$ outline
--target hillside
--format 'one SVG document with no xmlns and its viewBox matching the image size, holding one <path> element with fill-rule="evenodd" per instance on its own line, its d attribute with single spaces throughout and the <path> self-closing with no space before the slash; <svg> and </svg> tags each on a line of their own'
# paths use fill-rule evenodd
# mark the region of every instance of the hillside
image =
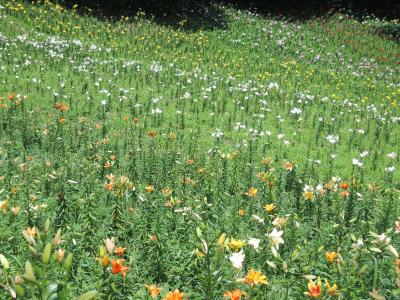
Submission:
<svg viewBox="0 0 400 300">
<path fill-rule="evenodd" d="M 163 23 L 142 12 L 136 16 L 113 19 L 100 18 L 78 6 L 68 9 L 51 2 L 0 1 L 0 251 L 9 265 L 0 257 L 2 265 L 0 299 L 24 289 L 26 300 L 41 296 L 55 284 L 44 299 L 71 299 L 87 291 L 96 290 L 106 299 L 151 299 L 145 285 L 155 284 L 163 289 L 158 297 L 165 299 L 182 299 L 183 295 L 171 293 L 178 288 L 189 299 L 218 299 L 239 297 L 251 299 L 303 299 L 315 284 L 322 289 L 321 296 L 348 299 L 367 299 L 372 291 L 374 299 L 396 299 L 400 294 L 399 226 L 400 175 L 399 171 L 400 113 L 398 104 L 400 92 L 400 49 L 398 40 L 386 34 L 388 28 L 398 28 L 399 23 L 371 18 L 357 19 L 346 13 L 305 20 L 261 15 L 216 4 L 205 9 L 202 18 Z M 17 273 L 24 276 L 25 284 L 14 278 Z M 337 293 L 324 283 L 337 284 Z M 33 270 L 25 266 L 26 260 L 31 262 Z"/>
</svg>

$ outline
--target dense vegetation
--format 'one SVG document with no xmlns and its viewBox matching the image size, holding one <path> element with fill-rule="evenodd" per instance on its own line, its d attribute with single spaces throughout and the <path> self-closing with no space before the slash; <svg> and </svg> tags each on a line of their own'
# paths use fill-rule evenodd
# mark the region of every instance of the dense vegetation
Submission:
<svg viewBox="0 0 400 300">
<path fill-rule="evenodd" d="M 180 19 L 171 26 L 156 22 L 142 12 L 133 17 L 124 16 L 114 21 L 97 19 L 76 5 L 68 9 L 50 2 L 0 1 L 0 283 L 0 299 L 72 299 L 84 293 L 79 299 L 223 299 L 301 299 L 305 298 L 396 299 L 400 297 L 400 261 L 398 257 L 400 225 L 399 123 L 400 55 L 398 42 L 384 34 L 384 28 L 398 28 L 398 22 L 372 18 L 356 19 L 345 13 L 304 21 L 258 15 L 217 4 L 204 8 L 203 19 Z"/>
</svg>

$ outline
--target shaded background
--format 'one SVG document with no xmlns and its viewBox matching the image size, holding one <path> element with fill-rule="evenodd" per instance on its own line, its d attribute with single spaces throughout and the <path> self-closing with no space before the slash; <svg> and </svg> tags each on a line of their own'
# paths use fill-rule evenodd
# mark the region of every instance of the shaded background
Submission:
<svg viewBox="0 0 400 300">
<path fill-rule="evenodd" d="M 373 14 L 381 18 L 396 19 L 400 18 L 400 1 L 386 0 L 377 1 L 359 0 L 346 1 L 340 0 L 329 0 L 325 1 L 319 0 L 252 0 L 221 0 L 221 2 L 243 9 L 251 10 L 263 14 L 270 14 L 298 18 L 308 18 L 314 16 L 324 15 L 328 12 L 334 11 L 342 9 L 351 10 L 355 15 L 368 14 Z M 61 0 L 62 3 L 68 6 L 75 4 L 101 10 L 106 15 L 116 15 L 123 12 L 127 15 L 135 14 L 139 9 L 157 16 L 174 15 L 181 14 L 190 10 L 194 10 L 209 5 L 210 0 L 108 0 L 92 1 L 90 0 Z"/>
</svg>

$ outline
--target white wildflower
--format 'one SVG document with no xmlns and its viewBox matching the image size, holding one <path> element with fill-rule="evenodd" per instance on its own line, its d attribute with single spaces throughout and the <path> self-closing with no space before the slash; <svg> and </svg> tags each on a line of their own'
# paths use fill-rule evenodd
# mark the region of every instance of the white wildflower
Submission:
<svg viewBox="0 0 400 300">
<path fill-rule="evenodd" d="M 244 255 L 243 250 L 240 250 L 240 252 L 233 253 L 229 258 L 230 261 L 235 268 L 240 269 L 243 267 L 243 263 L 245 258 L 245 253 Z"/>
<path fill-rule="evenodd" d="M 279 250 L 279 245 L 284 243 L 284 241 L 282 237 L 283 233 L 283 231 L 278 231 L 275 227 L 270 234 L 266 234 L 268 237 L 272 246 L 278 250 Z"/>
</svg>

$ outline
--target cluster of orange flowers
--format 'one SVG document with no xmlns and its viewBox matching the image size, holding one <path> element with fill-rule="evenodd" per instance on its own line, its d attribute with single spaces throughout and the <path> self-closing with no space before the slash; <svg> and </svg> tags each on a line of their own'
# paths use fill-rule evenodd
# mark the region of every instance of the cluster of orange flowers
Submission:
<svg viewBox="0 0 400 300">
<path fill-rule="evenodd" d="M 67 104 L 60 102 L 58 103 L 56 103 L 52 106 L 56 109 L 62 112 L 66 112 L 69 108 Z"/>
<path fill-rule="evenodd" d="M 308 291 L 304 292 L 305 295 L 312 298 L 320 298 L 322 295 L 322 288 L 323 290 L 321 279 L 319 276 L 316 283 L 311 278 L 308 284 Z M 325 279 L 325 283 L 326 295 L 330 297 L 334 297 L 339 295 L 338 291 L 336 290 L 338 289 L 337 284 L 331 285 L 328 280 Z"/>
<path fill-rule="evenodd" d="M 19 106 L 21 103 L 23 99 L 23 97 L 19 97 L 21 96 L 14 94 L 16 93 L 12 93 L 7 95 L 7 99 L 11 102 L 16 106 Z M 8 104 L 2 101 L 6 99 L 5 98 L 0 96 L 0 108 L 4 108 L 4 109 L 8 108 Z"/>
<path fill-rule="evenodd" d="M 245 277 L 237 280 L 239 282 L 245 283 L 252 287 L 259 285 L 268 285 L 268 280 L 265 275 L 258 271 L 252 269 L 248 271 Z M 130 269 L 123 265 L 124 260 L 120 259 L 110 261 L 112 265 L 111 273 L 116 274 L 121 273 L 124 278 L 126 276 L 126 272 Z M 173 290 L 175 291 L 168 291 L 164 299 L 165 300 L 181 300 L 185 298 L 185 294 L 178 289 Z M 226 291 L 223 296 L 228 298 L 232 300 L 240 300 L 242 296 L 246 296 L 245 292 L 239 289 L 230 291 Z M 155 284 L 147 285 L 145 283 L 145 288 L 153 299 L 157 297 L 162 292 L 163 288 L 159 287 Z"/>
<path fill-rule="evenodd" d="M 108 180 L 104 185 L 105 190 L 114 191 L 115 193 L 118 197 L 122 197 L 125 190 L 131 190 L 135 189 L 135 186 L 130 181 L 128 177 L 126 176 L 120 176 L 117 181 L 116 176 L 111 173 L 111 174 L 106 175 L 106 179 Z"/>
<path fill-rule="evenodd" d="M 246 283 L 252 287 L 256 285 L 265 285 L 269 283 L 265 275 L 263 275 L 260 271 L 256 271 L 251 268 L 244 278 L 237 280 L 240 282 Z M 247 294 L 239 289 L 230 291 L 226 291 L 223 296 L 228 298 L 232 300 L 240 300 L 242 296 L 244 296 Z M 171 292 L 171 291 L 166 294 L 165 300 L 181 300 L 184 298 L 185 294 L 178 289 L 174 290 L 176 291 Z M 151 284 L 153 285 L 145 285 L 145 287 L 151 296 L 152 298 L 156 298 L 160 293 L 163 289 L 156 286 L 157 285 Z"/>
<path fill-rule="evenodd" d="M 111 273 L 115 275 L 121 274 L 124 278 L 126 275 L 129 270 L 128 266 L 124 265 L 125 259 L 118 258 L 109 260 L 111 259 L 108 257 L 114 254 L 121 257 L 125 255 L 126 248 L 120 246 L 116 247 L 114 238 L 106 238 L 104 241 L 104 246 L 100 246 L 100 257 L 96 259 L 99 260 L 104 270 L 106 270 L 111 263 Z M 181 300 L 184 298 L 185 294 L 178 289 L 173 290 L 175 291 L 169 291 L 166 295 L 165 300 Z M 151 296 L 152 298 L 156 298 L 160 293 L 164 289 L 152 284 L 150 285 L 145 285 L 145 287 Z"/>
<path fill-rule="evenodd" d="M 335 179 L 323 185 L 324 186 L 320 185 L 316 188 L 316 190 L 320 196 L 324 195 L 328 190 L 332 190 L 340 192 L 339 193 L 340 197 L 344 198 L 348 198 L 350 196 L 350 192 L 348 191 L 349 187 L 349 183 L 345 182 L 343 182 L 337 185 L 337 183 L 336 179 Z M 304 192 L 304 198 L 307 200 L 312 201 L 314 200 L 316 196 L 314 192 L 315 192 L 312 187 L 311 189 L 306 189 Z M 339 191 L 337 190 L 340 189 Z"/>
<path fill-rule="evenodd" d="M 165 299 L 166 300 L 181 300 L 184 298 L 185 294 L 178 289 L 173 290 L 175 291 L 171 291 L 167 292 Z M 157 297 L 161 292 L 163 289 L 164 288 L 160 288 L 153 284 L 151 285 L 145 285 L 145 287 L 150 295 L 153 299 Z"/>
<path fill-rule="evenodd" d="M 104 270 L 108 267 L 110 263 L 109 254 L 110 255 L 115 254 L 119 256 L 123 256 L 125 254 L 126 248 L 122 247 L 115 247 L 115 243 L 114 238 L 109 239 L 108 237 L 105 241 L 104 239 L 105 246 L 101 246 L 100 248 L 99 255 L 100 253 L 101 264 L 104 269 Z M 129 267 L 123 265 L 125 261 L 124 259 L 111 259 L 111 273 L 115 275 L 119 274 L 120 272 L 123 277 L 127 276 L 126 275 L 126 271 L 128 271 Z M 106 254 L 108 253 L 109 255 Z"/>
<path fill-rule="evenodd" d="M 0 108 L 6 108 L 8 107 L 7 103 L 1 102 L 5 99 L 4 97 L 0 97 Z M 11 101 L 15 98 L 15 94 L 9 94 L 7 97 L 7 99 Z"/>
</svg>

